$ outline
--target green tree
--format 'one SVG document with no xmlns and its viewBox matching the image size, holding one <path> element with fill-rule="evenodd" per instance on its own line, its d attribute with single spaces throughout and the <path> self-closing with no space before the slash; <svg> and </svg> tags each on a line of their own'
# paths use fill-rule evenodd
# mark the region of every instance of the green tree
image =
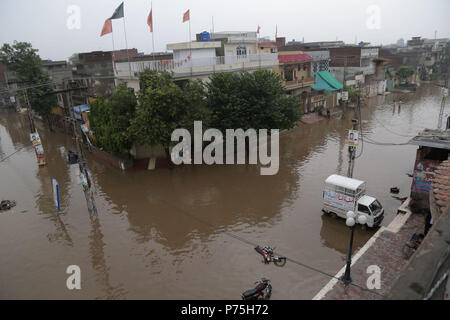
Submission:
<svg viewBox="0 0 450 320">
<path fill-rule="evenodd" d="M 415 73 L 415 69 L 411 66 L 402 66 L 397 70 L 396 74 L 398 78 L 402 80 L 404 79 L 408 79 Z"/>
<path fill-rule="evenodd" d="M 133 142 L 130 130 L 130 124 L 136 113 L 137 101 L 134 90 L 121 83 L 107 102 L 101 97 L 92 102 L 90 106 L 89 122 L 95 138 L 95 143 L 100 146 L 111 152 L 123 154 L 127 153 L 131 147 Z"/>
<path fill-rule="evenodd" d="M 15 72 L 17 78 L 19 82 L 20 87 L 30 87 L 27 92 L 31 107 L 35 111 L 41 116 L 46 117 L 50 115 L 53 107 L 57 105 L 56 98 L 52 91 L 52 87 L 50 83 L 50 78 L 48 74 L 42 70 L 42 62 L 38 54 L 38 50 L 33 48 L 31 44 L 26 42 L 19 42 L 15 41 L 12 45 L 5 43 L 0 49 L 0 62 L 6 66 L 8 70 Z M 23 97 L 23 92 L 21 92 Z"/>
<path fill-rule="evenodd" d="M 450 72 L 450 42 L 447 42 L 446 46 L 443 49 L 441 59 L 441 71 L 443 74 L 447 74 L 447 77 Z"/>
<path fill-rule="evenodd" d="M 136 113 L 136 117 L 132 120 L 131 127 L 131 131 L 136 142 L 153 146 L 158 145 L 162 145 L 168 153 L 168 148 L 172 145 L 171 136 L 173 131 L 178 128 L 184 128 L 193 131 L 193 121 L 203 121 L 204 125 L 209 125 L 209 113 L 205 105 L 205 93 L 203 85 L 198 81 L 188 81 L 183 85 L 180 86 L 175 83 L 170 73 L 151 70 L 146 70 L 140 74 L 140 92 L 138 97 L 139 103 Z"/>
<path fill-rule="evenodd" d="M 242 73 L 221 73 L 213 75 L 207 85 L 207 105 L 212 113 L 212 127 L 225 131 L 225 129 L 234 129 L 241 128 L 245 130 L 250 128 L 259 129 L 288 129 L 294 127 L 301 117 L 300 110 L 300 102 L 298 97 L 290 96 L 286 95 L 281 79 L 277 74 L 271 71 L 260 70 L 253 73 L 244 72 Z"/>
</svg>

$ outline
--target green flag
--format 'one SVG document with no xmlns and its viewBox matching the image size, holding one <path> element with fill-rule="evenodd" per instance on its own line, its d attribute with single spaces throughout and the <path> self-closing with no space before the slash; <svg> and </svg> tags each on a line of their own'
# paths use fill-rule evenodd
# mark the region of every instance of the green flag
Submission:
<svg viewBox="0 0 450 320">
<path fill-rule="evenodd" d="M 123 8 L 124 3 L 122 2 L 118 8 L 117 6 L 117 8 L 114 12 L 110 19 L 119 19 L 124 17 L 124 6 Z"/>
</svg>

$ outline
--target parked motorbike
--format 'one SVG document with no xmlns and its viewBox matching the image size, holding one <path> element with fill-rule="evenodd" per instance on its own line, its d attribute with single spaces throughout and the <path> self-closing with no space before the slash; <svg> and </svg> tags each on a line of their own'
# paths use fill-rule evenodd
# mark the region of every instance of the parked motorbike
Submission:
<svg viewBox="0 0 450 320">
<path fill-rule="evenodd" d="M 5 211 L 9 210 L 14 207 L 16 206 L 16 202 L 12 200 L 2 200 L 0 203 L 0 211 Z"/>
<path fill-rule="evenodd" d="M 263 261 L 265 264 L 269 264 L 271 262 L 280 267 L 285 265 L 287 259 L 288 258 L 276 255 L 275 256 L 274 249 L 268 246 L 263 247 L 257 246 L 254 250 L 263 256 Z"/>
<path fill-rule="evenodd" d="M 242 299 L 245 300 L 266 300 L 270 298 L 272 291 L 272 287 L 270 283 L 270 280 L 263 278 L 259 281 L 255 282 L 256 288 L 245 291 L 242 295 Z"/>
</svg>

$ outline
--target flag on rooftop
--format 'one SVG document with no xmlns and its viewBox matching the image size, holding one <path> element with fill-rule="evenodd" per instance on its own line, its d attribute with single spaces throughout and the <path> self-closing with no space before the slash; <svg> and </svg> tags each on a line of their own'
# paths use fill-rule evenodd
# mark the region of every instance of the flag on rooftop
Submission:
<svg viewBox="0 0 450 320">
<path fill-rule="evenodd" d="M 258 25 L 257 32 L 258 35 L 260 32 L 261 27 Z"/>
<path fill-rule="evenodd" d="M 190 20 L 190 10 L 188 10 L 184 13 L 183 18 L 183 23 Z"/>
<path fill-rule="evenodd" d="M 153 32 L 153 28 L 152 13 L 152 8 L 151 10 L 148 17 L 147 21 L 147 25 L 148 24 L 150 28 L 150 32 Z"/>
<path fill-rule="evenodd" d="M 116 9 L 110 19 L 119 19 L 124 17 L 124 3 L 122 2 Z"/>
<path fill-rule="evenodd" d="M 111 19 L 107 19 L 105 22 L 101 32 L 101 37 L 106 34 L 112 33 L 112 23 Z"/>
</svg>

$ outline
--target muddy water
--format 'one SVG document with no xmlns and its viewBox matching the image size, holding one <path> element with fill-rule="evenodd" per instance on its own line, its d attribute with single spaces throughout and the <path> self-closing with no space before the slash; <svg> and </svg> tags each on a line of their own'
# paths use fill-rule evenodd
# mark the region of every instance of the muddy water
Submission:
<svg viewBox="0 0 450 320">
<path fill-rule="evenodd" d="M 331 119 L 300 127 L 280 137 L 280 170 L 276 176 L 260 176 L 258 166 L 195 166 L 149 172 L 122 172 L 92 158 L 88 162 L 96 188 L 95 193 L 98 215 L 88 213 L 75 167 L 66 163 L 68 149 L 74 149 L 70 136 L 39 129 L 49 165 L 39 169 L 29 139 L 29 127 L 25 116 L 3 110 L 0 114 L 0 159 L 23 147 L 21 151 L 0 164 L 0 199 L 17 199 L 17 207 L 0 215 L 0 298 L 119 299 L 236 299 L 260 277 L 270 278 L 274 287 L 273 299 L 311 299 L 330 278 L 289 261 L 284 268 L 262 264 L 260 257 L 247 242 L 276 246 L 278 251 L 298 261 L 333 275 L 344 265 L 349 238 L 349 231 L 343 220 L 334 220 L 321 214 L 322 181 L 332 173 L 346 174 L 348 157 L 345 144 L 346 132 L 350 127 L 353 111 L 349 110 L 345 119 Z M 393 110 L 392 96 L 374 98 L 362 111 L 364 133 L 375 141 L 402 143 L 424 127 L 436 127 L 440 103 L 439 91 L 425 86 L 417 94 L 402 94 L 403 105 L 399 113 Z M 355 162 L 354 177 L 367 181 L 368 193 L 377 197 L 385 208 L 384 226 L 391 222 L 400 203 L 389 194 L 390 187 L 399 186 L 402 195 L 408 195 L 411 179 L 405 174 L 413 168 L 416 146 L 381 146 L 364 143 L 362 156 Z M 70 291 L 66 287 L 66 267 L 77 264 L 81 269 L 82 289 Z M 52 177 L 59 181 L 62 199 L 62 212 L 57 216 L 52 198 Z M 375 231 L 357 229 L 354 246 L 361 247 Z"/>
</svg>

